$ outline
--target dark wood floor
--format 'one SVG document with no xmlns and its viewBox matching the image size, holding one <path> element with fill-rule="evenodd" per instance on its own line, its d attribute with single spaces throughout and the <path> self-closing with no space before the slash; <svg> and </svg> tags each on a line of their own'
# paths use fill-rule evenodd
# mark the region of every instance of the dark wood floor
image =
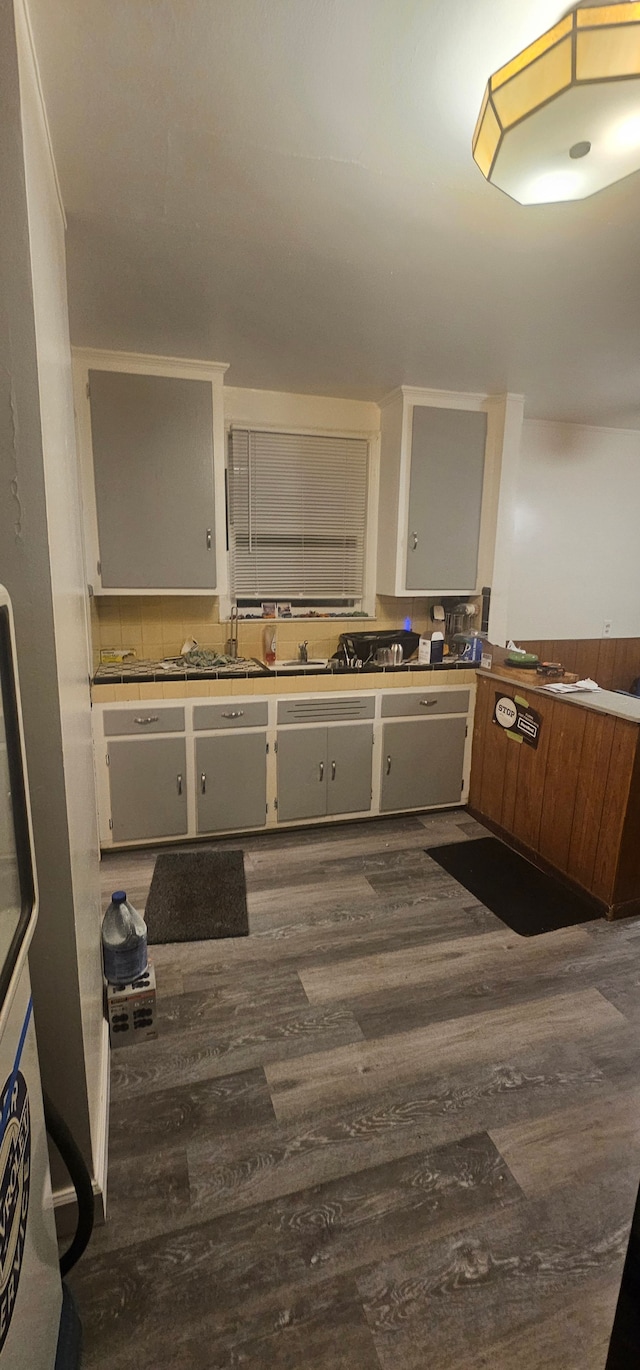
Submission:
<svg viewBox="0 0 640 1370">
<path fill-rule="evenodd" d="M 229 842 L 245 849 L 251 928 L 250 938 L 154 948 L 159 1004 L 159 1040 L 113 1053 L 108 1220 L 71 1278 L 85 1329 L 85 1370 L 448 1370 L 603 1370 L 640 1170 L 640 921 L 590 924 L 521 940 L 456 884 L 424 851 L 426 845 L 477 837 L 483 830 L 461 811 Z M 113 854 L 103 862 L 104 889 L 125 884 L 134 903 L 143 907 L 156 853 Z"/>
</svg>

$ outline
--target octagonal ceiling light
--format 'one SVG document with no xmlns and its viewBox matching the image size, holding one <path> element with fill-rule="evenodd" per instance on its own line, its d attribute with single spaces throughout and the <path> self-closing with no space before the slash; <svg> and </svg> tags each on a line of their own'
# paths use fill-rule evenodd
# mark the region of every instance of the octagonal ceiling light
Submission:
<svg viewBox="0 0 640 1370">
<path fill-rule="evenodd" d="M 489 78 L 472 142 L 473 157 L 487 180 L 524 205 L 584 198 L 640 169 L 640 3 L 616 0 L 612 4 L 578 6 Z"/>
</svg>

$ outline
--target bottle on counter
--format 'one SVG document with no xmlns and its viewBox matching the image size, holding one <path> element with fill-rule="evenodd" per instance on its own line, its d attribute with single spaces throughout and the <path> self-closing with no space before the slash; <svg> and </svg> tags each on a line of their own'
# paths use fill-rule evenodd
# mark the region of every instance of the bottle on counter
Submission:
<svg viewBox="0 0 640 1370">
<path fill-rule="evenodd" d="M 277 647 L 277 631 L 275 625 L 267 625 L 263 631 L 263 650 L 265 663 L 269 666 L 274 666 L 276 661 Z"/>
<path fill-rule="evenodd" d="M 112 899 L 103 919 L 102 930 L 102 942 L 104 974 L 110 984 L 129 984 L 141 976 L 147 969 L 147 927 L 141 915 L 127 900 L 126 891 L 118 890 L 112 893 Z"/>
</svg>

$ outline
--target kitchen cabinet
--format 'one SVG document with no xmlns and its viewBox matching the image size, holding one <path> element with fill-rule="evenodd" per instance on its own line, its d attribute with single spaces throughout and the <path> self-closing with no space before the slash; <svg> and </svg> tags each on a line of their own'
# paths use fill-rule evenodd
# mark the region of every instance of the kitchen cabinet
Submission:
<svg viewBox="0 0 640 1370">
<path fill-rule="evenodd" d="M 184 836 L 187 832 L 186 745 L 184 736 L 109 739 L 107 755 L 112 839 L 117 842 Z"/>
<path fill-rule="evenodd" d="M 380 808 L 382 812 L 390 812 L 433 807 L 461 802 L 466 731 L 466 717 L 438 717 L 428 720 L 412 719 L 384 722 L 382 732 L 382 779 Z"/>
<path fill-rule="evenodd" d="M 484 412 L 417 406 L 413 407 L 411 445 L 409 498 L 406 531 L 406 589 L 424 591 L 432 588 L 453 591 L 462 588 L 473 590 L 476 586 L 487 420 Z"/>
<path fill-rule="evenodd" d="M 88 578 L 95 594 L 227 593 L 225 522 L 225 449 L 223 403 L 224 365 L 77 349 L 73 356 L 74 394 L 83 500 Z"/>
<path fill-rule="evenodd" d="M 305 727 L 279 731 L 277 760 L 278 792 L 278 822 L 285 822 L 357 812 L 367 812 L 371 806 L 373 726 L 364 724 L 336 725 L 326 727 Z"/>
<path fill-rule="evenodd" d="M 438 685 L 438 675 L 426 675 L 422 689 L 402 687 L 341 692 L 319 687 L 312 692 L 258 698 L 238 694 L 205 702 L 191 699 L 94 702 L 93 723 L 101 846 L 106 849 L 128 844 L 277 829 L 291 824 L 336 821 L 348 816 L 417 810 L 462 803 L 470 742 L 466 736 L 474 688 L 462 675 L 460 684 Z"/>
<path fill-rule="evenodd" d="M 197 831 L 201 834 L 263 827 L 266 821 L 266 791 L 267 771 L 266 732 L 228 732 L 222 735 L 200 736 L 195 739 L 195 759 L 197 798 Z"/>
<path fill-rule="evenodd" d="M 499 474 L 504 436 L 505 398 L 431 392 L 402 386 L 382 404 L 378 542 L 377 593 L 389 595 L 466 595 L 492 582 Z"/>
<path fill-rule="evenodd" d="M 164 376 L 129 374 L 124 372 L 91 370 L 89 376 L 92 446 L 102 588 L 185 588 L 216 589 L 212 388 L 207 381 Z"/>
</svg>

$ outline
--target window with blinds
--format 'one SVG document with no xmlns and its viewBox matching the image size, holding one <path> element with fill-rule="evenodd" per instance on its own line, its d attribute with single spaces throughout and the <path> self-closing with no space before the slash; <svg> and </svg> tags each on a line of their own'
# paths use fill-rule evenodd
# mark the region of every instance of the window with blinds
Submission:
<svg viewBox="0 0 640 1370">
<path fill-rule="evenodd" d="M 233 427 L 230 434 L 229 480 L 229 524 L 232 588 L 236 597 L 360 600 L 364 586 L 368 459 L 367 439 L 260 431 Z"/>
</svg>

